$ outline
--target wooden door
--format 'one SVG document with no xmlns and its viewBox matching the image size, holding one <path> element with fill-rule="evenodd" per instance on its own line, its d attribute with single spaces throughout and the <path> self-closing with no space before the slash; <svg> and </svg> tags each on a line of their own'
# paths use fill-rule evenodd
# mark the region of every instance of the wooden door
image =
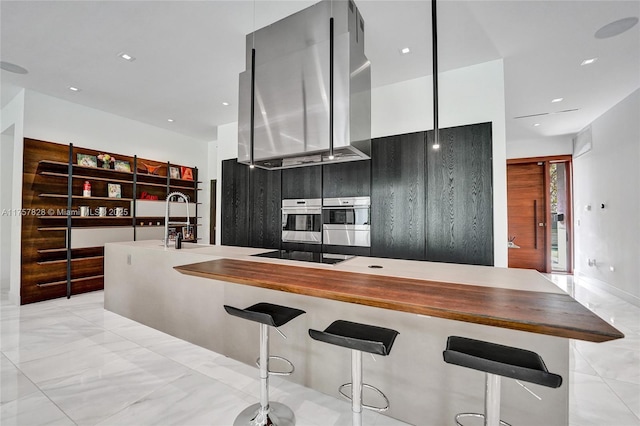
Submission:
<svg viewBox="0 0 640 426">
<path fill-rule="evenodd" d="M 546 221 L 545 174 L 546 169 L 543 162 L 532 162 L 534 163 L 511 164 L 507 165 L 508 236 L 511 241 L 508 256 L 508 267 L 534 269 L 546 273 L 546 232 L 545 225 Z"/>
</svg>

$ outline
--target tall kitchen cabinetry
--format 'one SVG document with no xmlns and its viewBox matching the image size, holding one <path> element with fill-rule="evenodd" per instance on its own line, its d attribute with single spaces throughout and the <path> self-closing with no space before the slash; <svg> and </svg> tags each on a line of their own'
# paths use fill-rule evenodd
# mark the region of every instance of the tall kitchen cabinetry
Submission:
<svg viewBox="0 0 640 426">
<path fill-rule="evenodd" d="M 492 141 L 491 122 L 440 129 L 440 150 L 432 150 L 433 130 L 379 138 L 372 141 L 371 160 L 287 169 L 281 172 L 282 199 L 321 198 L 371 195 L 371 256 L 485 265 L 494 265 L 493 244 Z M 272 194 L 270 205 L 275 216 L 280 214 L 276 209 L 280 202 L 275 189 L 255 191 L 249 188 L 249 169 L 233 160 L 223 161 L 223 244 L 261 247 L 250 240 L 250 228 L 259 233 L 263 226 L 251 227 L 249 222 L 260 223 L 261 211 L 250 204 L 251 200 Z M 297 245 L 281 243 L 282 248 L 312 250 L 321 250 L 321 245 Z M 271 227 L 276 221 L 267 220 L 269 229 L 280 235 L 280 225 Z M 276 185 L 275 180 L 260 178 L 262 185 Z M 328 247 L 336 252 L 347 249 Z"/>
<path fill-rule="evenodd" d="M 491 122 L 440 129 L 440 149 L 433 150 L 433 131 L 407 134 L 376 139 L 372 143 L 372 257 L 388 257 L 468 264 L 493 265 L 493 206 L 492 183 L 492 147 Z"/>
<path fill-rule="evenodd" d="M 238 163 L 236 159 L 222 161 L 222 200 L 221 204 L 222 230 L 222 245 L 264 248 L 279 248 L 281 237 L 281 174 L 280 170 L 270 171 L 257 168 L 251 169 L 246 165 Z"/>
<path fill-rule="evenodd" d="M 477 124 L 444 129 L 440 129 L 440 149 L 432 150 L 433 132 L 427 132 L 427 211 L 426 260 L 467 264 L 494 265 L 492 166 L 492 136 L 491 123 Z"/>
<path fill-rule="evenodd" d="M 143 239 L 147 230 L 154 230 L 159 245 L 164 226 L 164 200 L 168 192 L 176 190 L 182 191 L 192 200 L 190 213 L 195 239 L 197 239 L 197 168 L 190 168 L 195 180 L 186 180 L 138 172 L 136 167 L 169 168 L 170 164 L 114 154 L 117 159 L 129 163 L 131 171 L 81 165 L 77 163 L 77 154 L 98 156 L 100 151 L 24 138 L 22 231 L 21 304 L 29 303 L 101 289 L 104 282 L 104 246 L 106 242 Z M 141 200 L 142 192 L 156 195 L 159 201 Z M 85 180 L 91 184 L 91 196 L 83 196 Z M 119 187 L 119 197 L 109 195 L 109 185 Z M 172 211 L 172 215 L 181 210 L 176 206 Z M 81 207 L 85 210 L 86 215 L 80 215 Z M 171 220 L 185 220 L 182 216 Z M 100 216 L 100 206 L 104 212 Z"/>
<path fill-rule="evenodd" d="M 371 160 L 363 160 L 353 162 L 329 164 L 322 166 L 322 194 L 323 198 L 353 197 L 370 196 L 371 194 L 370 178 L 371 174 Z M 318 168 L 321 166 L 315 166 L 311 168 Z"/>
<path fill-rule="evenodd" d="M 308 166 L 282 170 L 282 199 L 315 199 L 322 198 L 322 166 Z"/>
<path fill-rule="evenodd" d="M 375 257 L 383 257 L 421 260 L 425 259 L 425 216 L 426 210 L 425 189 L 425 132 L 413 133 L 376 139 L 372 141 L 371 210 L 371 255 Z"/>
</svg>

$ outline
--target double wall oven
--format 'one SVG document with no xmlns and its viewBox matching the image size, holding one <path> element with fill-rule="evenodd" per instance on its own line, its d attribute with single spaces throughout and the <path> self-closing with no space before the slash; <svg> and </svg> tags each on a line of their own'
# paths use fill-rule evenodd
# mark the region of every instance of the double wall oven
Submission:
<svg viewBox="0 0 640 426">
<path fill-rule="evenodd" d="M 322 212 L 323 244 L 328 245 L 370 247 L 370 197 L 353 197 L 327 198 L 323 199 Z"/>
<path fill-rule="evenodd" d="M 370 197 L 343 197 L 339 198 L 311 199 L 286 199 L 282 201 L 282 241 L 289 243 L 321 244 L 333 246 L 370 247 Z"/>
<path fill-rule="evenodd" d="M 286 242 L 316 244 L 322 244 L 322 199 L 286 199 L 282 200 L 282 241 Z"/>
</svg>

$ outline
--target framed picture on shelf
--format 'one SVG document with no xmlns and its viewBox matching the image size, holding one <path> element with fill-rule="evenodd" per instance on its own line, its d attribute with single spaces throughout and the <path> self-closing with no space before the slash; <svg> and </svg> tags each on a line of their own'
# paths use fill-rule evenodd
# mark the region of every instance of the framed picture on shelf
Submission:
<svg viewBox="0 0 640 426">
<path fill-rule="evenodd" d="M 119 184 L 108 183 L 108 197 L 111 198 L 121 198 L 121 185 Z"/>
<path fill-rule="evenodd" d="M 90 155 L 77 153 L 77 164 L 81 166 L 90 167 L 97 167 L 97 157 L 94 155 Z"/>
<path fill-rule="evenodd" d="M 173 179 L 180 179 L 181 177 L 180 168 L 178 167 L 172 167 L 174 166 L 170 167 L 170 178 Z"/>
<path fill-rule="evenodd" d="M 185 180 L 194 180 L 193 176 L 193 172 L 191 168 L 185 167 L 181 167 L 181 178 Z"/>
<path fill-rule="evenodd" d="M 129 162 L 128 161 L 120 160 L 115 160 L 114 170 L 118 171 L 131 172 L 131 167 Z"/>
<path fill-rule="evenodd" d="M 182 230 L 183 240 L 188 241 L 194 240 L 193 239 L 194 235 L 193 234 L 193 225 L 189 225 L 188 227 L 186 226 L 182 227 Z"/>
</svg>

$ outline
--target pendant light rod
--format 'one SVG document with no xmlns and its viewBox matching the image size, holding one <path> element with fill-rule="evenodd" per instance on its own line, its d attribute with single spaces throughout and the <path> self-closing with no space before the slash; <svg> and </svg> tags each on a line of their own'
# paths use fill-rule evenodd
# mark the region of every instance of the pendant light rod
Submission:
<svg viewBox="0 0 640 426">
<path fill-rule="evenodd" d="M 432 46 L 433 82 L 433 111 L 434 133 L 433 149 L 437 149 L 440 147 L 439 140 L 439 119 L 438 96 L 438 65 L 437 42 L 437 23 L 436 0 L 432 0 Z"/>
<path fill-rule="evenodd" d="M 329 49 L 330 47 L 329 66 L 330 70 L 329 75 L 329 160 L 334 160 L 334 19 L 332 15 L 330 19 L 330 42 Z"/>
<path fill-rule="evenodd" d="M 251 71 L 251 92 L 250 115 L 250 168 L 254 168 L 254 148 L 255 126 L 255 48 L 252 48 Z"/>
<path fill-rule="evenodd" d="M 250 114 L 250 168 L 254 168 L 254 149 L 255 127 L 255 34 L 256 30 L 255 21 L 255 12 L 256 0 L 254 0 L 253 5 L 253 22 L 252 45 L 251 68 L 251 91 Z"/>
</svg>

